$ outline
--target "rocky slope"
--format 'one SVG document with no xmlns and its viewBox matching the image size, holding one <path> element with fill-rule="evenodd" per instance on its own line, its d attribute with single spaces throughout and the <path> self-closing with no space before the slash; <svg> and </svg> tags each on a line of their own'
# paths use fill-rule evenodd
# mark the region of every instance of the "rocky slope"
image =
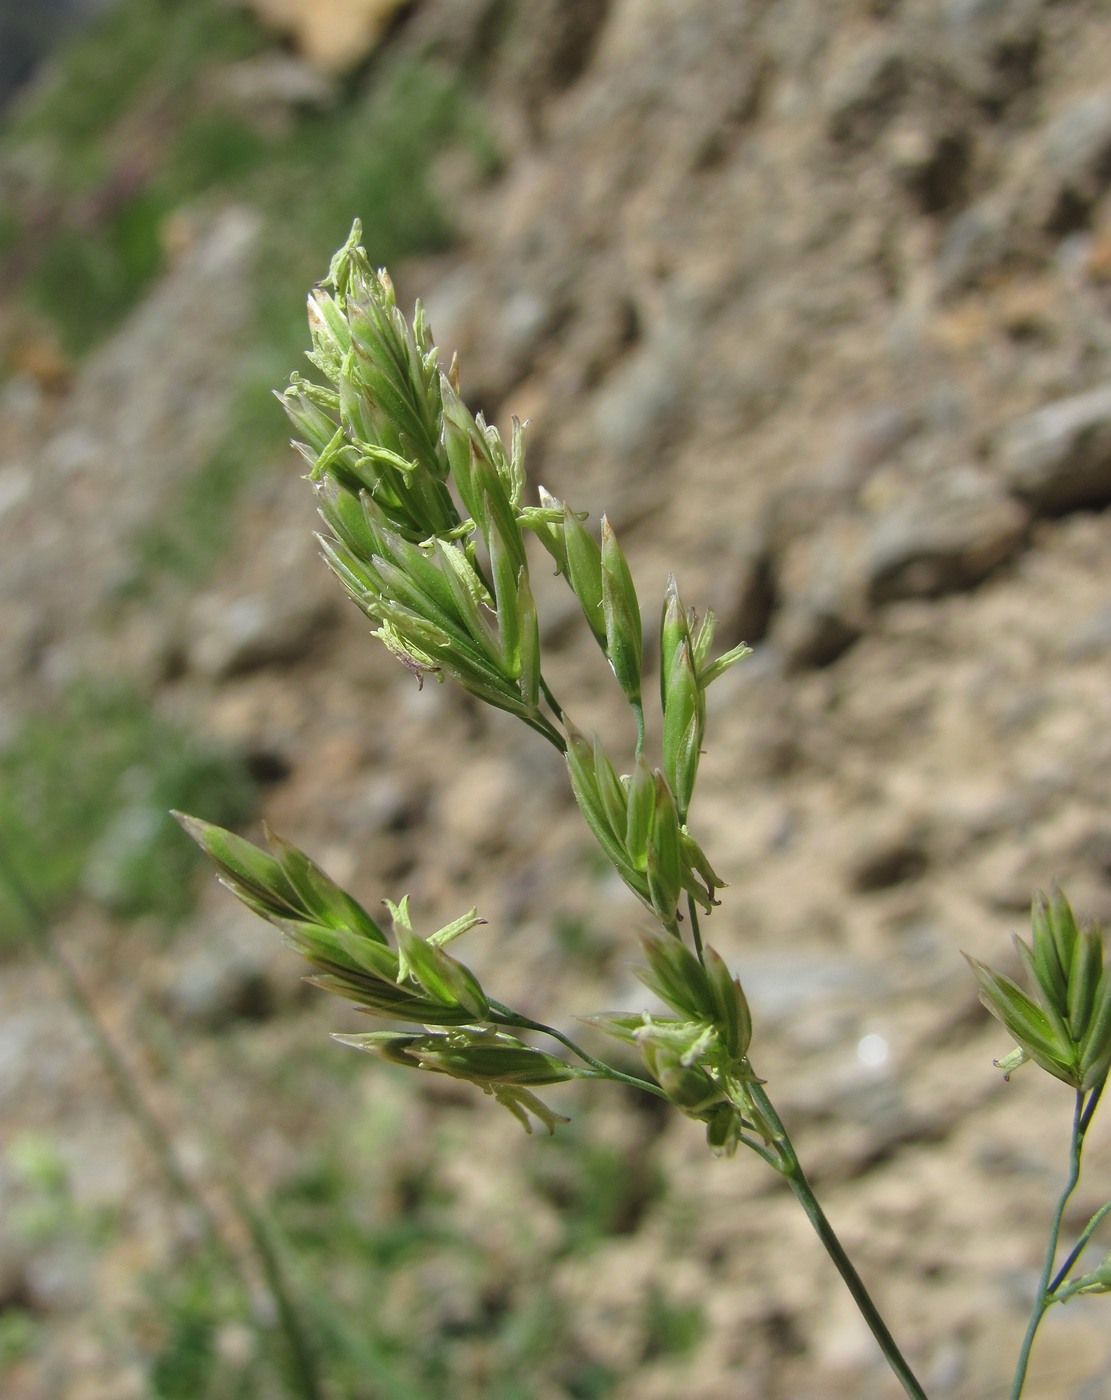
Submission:
<svg viewBox="0 0 1111 1400">
<path fill-rule="evenodd" d="M 462 358 L 464 394 L 498 421 L 527 417 L 530 480 L 616 521 L 644 596 L 660 597 L 668 571 L 755 654 L 716 687 L 696 822 L 730 887 L 709 934 L 742 974 L 757 1016 L 756 1062 L 793 1125 L 835 1218 L 934 1396 L 1001 1395 L 1037 1269 L 1051 1192 L 1062 1171 L 1069 1094 L 1027 1072 L 1005 1085 L 990 1065 L 1007 1043 L 980 1011 L 959 950 L 1001 962 L 1034 888 L 1059 877 L 1081 912 L 1111 920 L 1111 86 L 1111 16 L 1097 0 L 696 4 L 619 0 L 506 6 L 426 0 L 404 15 L 387 42 L 478 76 L 503 161 L 493 182 L 447 161 L 440 172 L 464 231 L 457 251 L 394 270 L 404 297 L 423 296 L 441 348 Z M 369 899 L 408 891 L 428 921 L 477 904 L 490 921 L 470 950 L 507 999 L 563 1016 L 632 1001 L 637 909 L 594 868 L 559 766 L 512 728 L 390 662 L 313 558 L 311 495 L 287 463 L 253 487 L 234 552 L 204 587 L 151 615 L 119 596 L 122 546 L 221 422 L 213 344 L 235 338 L 237 261 L 253 235 L 249 211 L 226 209 L 57 403 L 13 380 L 0 407 L 0 556 L 5 704 L 17 716 L 67 673 L 102 664 L 135 669 L 167 707 L 270 764 L 266 817 Z M 622 1161 L 664 1173 L 670 1187 L 587 1255 L 556 1255 L 549 1282 L 567 1313 L 562 1347 L 604 1369 L 612 1397 L 862 1400 L 896 1393 L 803 1221 L 753 1161 L 711 1162 L 692 1124 L 657 1125 L 628 1104 L 590 1108 L 584 1095 L 575 1109 Z M 328 1084 L 315 1043 L 343 1010 L 298 1007 L 294 968 L 214 890 L 192 928 L 159 952 L 79 917 L 65 933 L 120 1027 L 147 1001 L 171 1009 L 191 1073 L 262 1181 L 293 1172 L 301 1133 L 345 1112 L 343 1095 L 385 1101 L 417 1132 L 434 1105 L 457 1152 L 443 1171 L 478 1240 L 500 1240 L 513 1289 L 539 1287 L 521 1256 L 558 1232 L 558 1192 L 535 1186 L 537 1147 L 492 1108 L 367 1073 L 283 1114 L 266 1101 L 229 1102 L 228 1069 L 203 1027 L 234 1011 L 245 968 L 289 1014 L 233 1032 L 253 1068 L 305 1054 L 314 1085 Z M 33 967 L 5 968 L 4 1121 L 65 1121 L 91 1200 L 134 1197 L 135 1220 L 160 1198 L 74 1036 L 23 1006 L 50 996 Z M 1095 1400 L 1111 1369 L 1105 1314 L 1098 1299 L 1073 1303 L 1049 1324 L 1029 1396 Z M 551 580 L 547 637 L 561 694 L 582 723 L 621 733 L 604 701 L 599 659 Z M 142 1381 L 40 1285 L 60 1313 L 57 1395 L 142 1394 Z M 653 1351 L 651 1297 L 703 1311 L 701 1335 L 679 1358 Z M 1077 1226 L 1111 1193 L 1111 1128 L 1097 1120 Z M 575 1395 L 555 1361 L 529 1395 Z M 420 1325 L 448 1327 L 459 1302 L 446 1292 Z M 161 1230 L 134 1252 L 147 1264 L 172 1247 Z M 125 1293 L 135 1264 L 122 1245 L 110 1258 Z M 127 986 L 96 959 L 114 945 Z M 479 1362 L 454 1393 L 482 1394 Z"/>
</svg>

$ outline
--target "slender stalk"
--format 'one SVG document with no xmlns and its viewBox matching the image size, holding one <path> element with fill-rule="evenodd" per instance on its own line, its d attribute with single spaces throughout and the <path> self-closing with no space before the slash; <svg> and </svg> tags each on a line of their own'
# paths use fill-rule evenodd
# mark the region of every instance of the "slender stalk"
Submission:
<svg viewBox="0 0 1111 1400">
<path fill-rule="evenodd" d="M 687 902 L 687 909 L 691 927 L 694 949 L 700 963 L 704 964 L 704 949 L 701 935 L 698 911 L 692 897 L 688 893 Z"/>
<path fill-rule="evenodd" d="M 292 1375 L 300 1395 L 306 1400 L 322 1400 L 323 1392 L 318 1375 L 317 1356 L 302 1325 L 300 1312 L 289 1288 L 281 1255 L 264 1218 L 248 1198 L 238 1179 L 233 1174 L 228 1177 L 227 1186 L 237 1211 L 247 1227 L 279 1317 Z"/>
<path fill-rule="evenodd" d="M 496 1023 L 520 1029 L 525 1029 L 550 1036 L 563 1045 L 597 1073 L 600 1077 L 645 1091 L 670 1102 L 666 1093 L 655 1083 L 620 1071 L 590 1055 L 558 1029 L 533 1020 L 491 999 L 489 1005 Z"/>
<path fill-rule="evenodd" d="M 552 710 L 558 721 L 562 723 L 564 714 L 562 706 L 559 703 L 542 673 L 540 679 L 540 689 L 549 706 Z"/>
<path fill-rule="evenodd" d="M 802 1167 L 789 1136 L 770 1099 L 759 1082 L 747 1086 L 752 1098 L 775 1132 L 780 1170 L 810 1221 L 827 1253 L 838 1270 L 856 1305 L 880 1347 L 889 1366 L 911 1400 L 927 1400 L 926 1394 L 900 1350 L 818 1201 Z"/>
<path fill-rule="evenodd" d="M 1102 1095 L 1107 1081 L 1105 1077 L 1091 1092 L 1089 1099 L 1081 1117 L 1080 1130 L 1082 1138 L 1086 1134 Z"/>
<path fill-rule="evenodd" d="M 643 703 L 639 701 L 631 702 L 637 729 L 637 737 L 634 758 L 639 759 L 643 752 L 646 740 L 646 723 Z"/>
<path fill-rule="evenodd" d="M 747 1092 L 770 1126 L 775 1136 L 775 1153 L 744 1140 L 782 1173 L 809 1219 L 880 1347 L 889 1365 L 911 1400 L 926 1400 L 925 1393 L 901 1352 L 860 1277 L 840 1242 L 813 1191 L 785 1127 L 769 1097 L 758 1081 L 746 1085 Z M 695 951 L 700 961 L 705 961 L 697 907 L 688 895 L 687 905 Z"/>
<path fill-rule="evenodd" d="M 1111 1202 L 1108 1202 L 1095 1213 L 1086 1225 L 1075 1246 L 1058 1270 L 1047 1290 L 1050 1295 L 1056 1294 L 1084 1250 L 1095 1231 L 1102 1222 L 1111 1212 Z"/>
<path fill-rule="evenodd" d="M 1051 1223 L 1045 1258 L 1034 1303 L 1018 1357 L 1011 1393 L 1011 1400 L 1019 1400 L 1025 1383 L 1031 1351 L 1040 1324 L 1051 1303 L 1051 1283 L 1064 1213 L 1068 1202 L 1079 1180 L 1084 1133 L 1092 1115 L 1085 1112 L 1085 1096 L 1082 1090 L 1076 1090 L 1070 1146 L 1068 1179 L 1058 1201 Z"/>
<path fill-rule="evenodd" d="M 566 740 L 544 715 L 538 713 L 534 715 L 522 715 L 523 721 L 553 745 L 562 756 L 566 751 Z"/>
</svg>

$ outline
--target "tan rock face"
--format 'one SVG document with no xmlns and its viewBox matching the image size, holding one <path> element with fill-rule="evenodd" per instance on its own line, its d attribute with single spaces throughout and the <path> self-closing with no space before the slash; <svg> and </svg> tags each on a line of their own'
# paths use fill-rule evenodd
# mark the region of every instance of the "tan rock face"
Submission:
<svg viewBox="0 0 1111 1400">
<path fill-rule="evenodd" d="M 371 52 L 395 14 L 401 7 L 403 0 L 248 0 L 249 7 L 263 23 L 290 37 L 299 53 L 311 63 L 332 72 L 341 72 L 351 69 Z"/>
<path fill-rule="evenodd" d="M 502 5 L 425 0 L 389 38 L 407 53 L 483 54 L 480 92 L 503 159 L 495 180 L 453 180 L 461 244 L 446 256 L 394 269 L 403 298 L 424 297 L 445 351 L 460 350 L 464 392 L 497 421 L 526 416 L 529 475 L 578 508 L 613 514 L 645 601 L 647 647 L 669 569 L 690 604 L 720 613 L 723 645 L 747 638 L 757 651 L 710 691 L 710 728 L 691 820 L 729 887 L 707 933 L 744 979 L 756 1015 L 756 1059 L 865 1271 L 938 1398 L 1004 1392 L 1062 1163 L 1068 1099 L 1024 1071 L 1005 1086 L 990 1065 L 1006 1041 L 979 1009 L 959 951 L 999 962 L 1034 888 L 1060 876 L 1082 914 L 1111 918 L 1111 515 L 1109 501 L 1111 191 L 1099 142 L 1062 167 L 1074 110 L 1101 130 L 1111 12 L 1096 0 L 682 5 L 659 0 Z M 476 904 L 489 921 L 464 948 L 498 996 L 551 1019 L 645 1002 L 633 978 L 640 911 L 594 863 L 559 760 L 445 686 L 417 684 L 380 649 L 312 557 L 313 501 L 294 461 L 251 493 L 236 549 L 173 618 L 145 618 L 147 648 L 172 631 L 178 667 L 161 700 L 271 764 L 266 814 L 369 903 L 411 891 L 422 929 Z M 332 1071 L 323 1033 L 367 1025 L 322 1007 L 241 1032 L 246 1063 L 293 1065 L 280 1089 L 245 1087 L 207 1040 L 187 1045 L 193 1073 L 260 1190 L 305 1149 L 304 1121 L 370 1138 L 358 1164 L 374 1183 L 396 1157 L 398 1182 L 441 1180 L 435 1145 L 446 1141 L 476 1260 L 493 1239 L 499 1302 L 558 1300 L 560 1345 L 534 1390 L 546 1400 L 595 1391 L 560 1367 L 617 1368 L 609 1396 L 879 1400 L 894 1393 L 798 1215 L 754 1162 L 709 1162 L 697 1131 L 585 1093 L 569 1102 L 581 1137 L 619 1152 L 601 1178 L 659 1174 L 667 1189 L 640 1192 L 637 1222 L 607 1226 L 585 1258 L 570 1247 L 574 1175 L 483 1102 Z M 0 408 L 0 678 L 14 714 L 37 703 L 39 677 L 88 660 L 90 608 L 108 595 L 127 535 L 221 428 L 191 409 L 222 380 L 213 338 L 233 353 L 244 321 L 235 289 L 247 263 L 222 217 L 56 402 L 35 377 L 8 386 Z M 88 1086 L 82 1048 L 34 1017 L 41 986 L 6 970 L 0 1031 L 0 1118 L 34 1122 L 48 1101 L 92 1162 L 122 1151 L 106 1089 Z M 552 681 L 578 723 L 628 747 L 628 713 L 605 700 L 606 666 L 545 560 L 535 570 Z M 1105 1393 L 1108 1315 L 1095 1298 L 1054 1310 L 1032 1394 L 1055 1400 Z M 397 5 L 257 2 L 312 62 L 343 69 L 377 42 Z M 190 1008 L 222 1001 L 208 934 L 224 896 L 216 890 L 152 982 Z M 400 1269 L 395 1310 L 420 1316 L 424 1340 L 476 1331 L 436 1255 L 426 1280 Z M 662 1358 L 646 1298 L 699 1308 L 704 1325 L 687 1352 Z M 458 1400 L 493 1394 L 490 1351 L 450 1367 Z M 1093 1126 L 1091 1212 L 1107 1198 L 1111 1111 Z M 101 629 L 94 644 L 129 664 L 141 655 Z M 359 1197 L 390 1220 L 389 1189 Z M 98 1124 L 71 1121 L 80 1096 Z"/>
</svg>

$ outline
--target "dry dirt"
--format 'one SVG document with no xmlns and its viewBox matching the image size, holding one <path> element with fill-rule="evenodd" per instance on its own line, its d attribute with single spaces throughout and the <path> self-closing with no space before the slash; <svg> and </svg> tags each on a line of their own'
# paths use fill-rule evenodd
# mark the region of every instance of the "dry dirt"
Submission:
<svg viewBox="0 0 1111 1400">
<path fill-rule="evenodd" d="M 484 78 L 505 168 L 491 183 L 448 161 L 441 172 L 465 234 L 454 254 L 394 269 L 403 299 L 423 296 L 441 349 L 461 353 L 464 395 L 500 422 L 527 417 L 530 481 L 616 522 L 644 599 L 660 599 L 667 574 L 755 653 L 716 687 L 694 825 L 730 886 L 706 933 L 745 980 L 758 1024 L 753 1058 L 797 1138 L 829 1209 L 934 1397 L 1003 1396 L 1063 1162 L 1069 1091 L 1028 1069 L 1006 1084 L 991 1065 L 1008 1041 L 979 1008 L 961 949 L 1006 966 L 1033 889 L 1059 877 L 1081 913 L 1111 920 L 1111 12 L 1096 0 L 859 0 L 675 5 L 667 0 L 541 0 Z M 530 735 L 392 663 L 313 557 L 311 497 L 291 460 L 253 488 L 235 550 L 201 592 L 152 617 L 119 602 L 118 547 L 220 426 L 210 320 L 234 343 L 236 271 L 254 233 L 245 210 L 219 213 L 150 299 L 59 399 L 11 384 L 0 408 L 0 670 L 12 719 L 75 669 L 124 666 L 197 726 L 276 761 L 265 816 L 369 900 L 408 891 L 428 927 L 476 903 L 489 920 L 468 951 L 500 996 L 550 1019 L 640 1002 L 630 972 L 640 919 L 633 901 L 597 871 L 557 761 Z M 805 1222 L 757 1160 L 712 1161 L 694 1124 L 649 1122 L 626 1102 L 604 1112 L 569 1093 L 596 1131 L 667 1173 L 670 1188 L 632 1230 L 551 1266 L 570 1319 L 567 1344 L 627 1375 L 614 1400 L 879 1400 L 897 1393 Z M 345 1108 L 329 1098 L 325 1031 L 354 1023 L 343 1009 L 300 1000 L 290 956 L 207 886 L 199 916 L 168 950 L 79 916 L 61 933 L 116 1026 L 183 995 L 184 967 L 244 958 L 271 980 L 287 1014 L 237 1032 L 242 1081 L 200 1031 L 179 1030 L 189 1076 L 260 1182 L 292 1170 L 303 1135 Z M 40 972 L 4 967 L 0 1075 L 5 1130 L 62 1120 L 89 1199 L 133 1200 L 134 1231 L 85 1288 L 122 1290 L 170 1245 L 151 1171 Z M 457 1149 L 447 1173 L 477 1236 L 542 1239 L 559 1227 L 518 1184 L 528 1156 L 544 1149 L 496 1109 L 381 1077 L 371 1065 L 336 1084 L 362 1102 L 381 1094 L 417 1133 L 440 1114 Z M 1028 1400 L 1098 1400 L 1111 1394 L 1111 1345 L 1104 1299 L 1074 1302 L 1048 1323 Z M 552 579 L 540 603 L 557 690 L 579 722 L 627 744 L 597 653 Z M 19 1395 L 120 1396 L 143 1391 L 63 1303 L 53 1389 L 31 1376 Z M 390 38 L 452 64 L 475 54 L 487 5 L 426 0 Z M 643 1301 L 659 1284 L 706 1309 L 706 1333 L 683 1360 L 650 1359 Z M 261 1067 L 304 1055 L 319 1101 L 289 1112 L 244 1090 Z M 1096 1122 L 1076 1226 L 1111 1193 L 1111 1119 Z M 157 1064 L 141 1066 L 166 1114 L 177 1111 Z M 554 933 L 580 924 L 587 951 Z M 536 1400 L 567 1393 L 538 1376 Z M 204 1155 L 186 1124 L 186 1159 Z"/>
</svg>

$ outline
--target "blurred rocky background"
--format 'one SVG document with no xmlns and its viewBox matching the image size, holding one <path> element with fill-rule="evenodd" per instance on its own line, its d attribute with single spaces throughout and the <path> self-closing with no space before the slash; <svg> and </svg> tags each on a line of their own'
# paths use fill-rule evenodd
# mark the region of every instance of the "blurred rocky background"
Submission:
<svg viewBox="0 0 1111 1400">
<path fill-rule="evenodd" d="M 460 352 L 466 397 L 500 423 L 527 417 L 530 480 L 617 524 L 645 598 L 660 598 L 667 573 L 755 654 L 713 689 L 710 740 L 694 820 L 729 888 L 708 934 L 744 977 L 757 1019 L 755 1062 L 791 1124 L 834 1221 L 936 1400 L 1004 1397 L 1064 1163 L 1069 1090 L 1027 1070 L 1006 1085 L 990 1063 L 1009 1043 L 979 1007 L 960 949 L 1002 964 L 1035 887 L 1060 878 L 1081 914 L 1111 919 L 1111 13 L 1100 0 L 328 0 L 120 0 L 79 16 L 45 4 L 0 11 L 0 1245 L 0 1389 L 6 1400 L 309 1400 L 884 1400 L 898 1393 L 802 1216 L 757 1160 L 712 1161 L 695 1125 L 589 1087 L 552 1096 L 574 1121 L 551 1140 L 528 1139 L 492 1102 L 368 1062 L 327 1040 L 360 1018 L 301 984 L 297 960 L 194 865 L 168 806 L 255 831 L 263 816 L 371 903 L 409 891 L 422 928 L 478 905 L 490 925 L 469 935 L 469 958 L 503 998 L 550 1017 L 643 1004 L 632 975 L 639 910 L 596 863 L 557 762 L 525 733 L 391 662 L 316 558 L 313 506 L 270 394 L 304 349 L 303 296 L 357 216 L 407 304 L 423 296 L 441 349 Z M 1033 1400 L 1104 1400 L 1111 1384 L 1105 1300 L 1080 1298 L 1048 1319 L 1027 1394 Z M 545 647 L 577 717 L 616 735 L 596 649 L 551 581 Z M 49 951 L 67 958 L 169 1140 L 186 1199 L 126 1112 Z M 1111 1194 L 1111 1122 L 1096 1120 L 1074 1228 Z"/>
</svg>

